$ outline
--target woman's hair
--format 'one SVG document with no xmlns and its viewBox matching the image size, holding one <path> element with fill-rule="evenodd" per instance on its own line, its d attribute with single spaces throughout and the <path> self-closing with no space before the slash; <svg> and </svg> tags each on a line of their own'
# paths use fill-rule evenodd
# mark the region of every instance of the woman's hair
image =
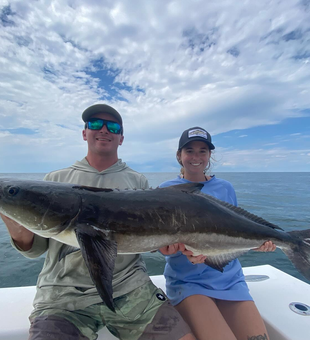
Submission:
<svg viewBox="0 0 310 340">
<path fill-rule="evenodd" d="M 182 149 L 179 149 L 176 153 L 176 158 L 178 162 L 181 165 L 180 174 L 182 178 L 184 175 L 184 168 L 180 158 L 181 158 L 181 153 Z M 211 168 L 213 164 L 211 162 L 211 158 L 213 161 L 212 154 L 213 156 L 213 151 L 209 150 L 209 151 L 211 155 L 207 166 L 204 170 L 203 172 L 206 174 L 210 168 Z"/>
</svg>

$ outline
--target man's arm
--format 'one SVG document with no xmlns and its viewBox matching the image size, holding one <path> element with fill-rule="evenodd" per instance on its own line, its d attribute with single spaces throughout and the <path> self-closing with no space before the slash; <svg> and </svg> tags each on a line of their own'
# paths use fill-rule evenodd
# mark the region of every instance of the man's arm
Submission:
<svg viewBox="0 0 310 340">
<path fill-rule="evenodd" d="M 34 238 L 34 233 L 33 233 L 18 223 L 13 220 L 2 214 L 0 214 L 0 215 L 6 226 L 10 235 L 14 242 L 16 246 L 22 250 L 22 251 L 26 251 L 30 250 L 33 244 Z"/>
</svg>

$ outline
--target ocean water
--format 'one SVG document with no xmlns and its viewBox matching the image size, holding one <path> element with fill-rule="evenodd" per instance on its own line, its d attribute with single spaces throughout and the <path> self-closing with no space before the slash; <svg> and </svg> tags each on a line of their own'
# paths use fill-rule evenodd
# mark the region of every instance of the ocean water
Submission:
<svg viewBox="0 0 310 340">
<path fill-rule="evenodd" d="M 310 211 L 309 207 L 310 197 L 310 173 L 216 173 L 216 177 L 226 179 L 232 183 L 236 191 L 239 206 L 281 227 L 286 231 L 310 229 Z M 44 255 L 34 260 L 27 259 L 22 256 L 11 247 L 8 232 L 0 218 L 0 287 L 14 287 L 35 285 L 44 261 Z M 263 253 L 251 251 L 245 255 L 239 258 L 242 266 L 251 266 L 269 264 L 283 271 L 308 283 L 278 248 L 274 253 Z M 158 253 L 148 253 L 143 255 L 147 265 L 149 275 L 157 275 L 163 273 L 165 262 L 164 257 Z M 156 187 L 162 182 L 176 177 L 177 173 L 144 173 L 152 187 Z M 0 177 L 8 177 L 41 180 L 45 174 L 33 173 L 17 174 L 0 174 Z"/>
</svg>

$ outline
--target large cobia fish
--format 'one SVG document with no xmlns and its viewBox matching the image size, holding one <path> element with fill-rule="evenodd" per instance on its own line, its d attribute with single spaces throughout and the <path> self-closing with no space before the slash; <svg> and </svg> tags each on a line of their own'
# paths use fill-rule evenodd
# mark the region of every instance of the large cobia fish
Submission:
<svg viewBox="0 0 310 340">
<path fill-rule="evenodd" d="M 199 192 L 203 185 L 199 183 L 182 184 L 165 188 L 142 190 L 122 190 L 102 189 L 57 182 L 36 181 L 9 179 L 0 179 L 0 212 L 6 215 L 40 236 L 52 238 L 71 246 L 80 248 L 92 279 L 102 299 L 110 309 L 114 310 L 112 295 L 112 279 L 115 260 L 117 253 L 140 253 L 155 250 L 161 247 L 178 242 L 183 243 L 196 254 L 207 255 L 206 264 L 221 271 L 229 262 L 253 248 L 259 247 L 267 240 L 273 241 L 288 257 L 299 271 L 310 281 L 310 229 L 301 231 L 284 232 L 277 226 L 241 209 Z"/>
</svg>

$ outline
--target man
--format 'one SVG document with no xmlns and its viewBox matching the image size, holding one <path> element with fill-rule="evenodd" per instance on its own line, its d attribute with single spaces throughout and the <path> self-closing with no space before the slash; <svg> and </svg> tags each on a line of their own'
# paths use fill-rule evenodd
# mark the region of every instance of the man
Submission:
<svg viewBox="0 0 310 340">
<path fill-rule="evenodd" d="M 189 328 L 180 315 L 170 304 L 161 290 L 154 286 L 146 272 L 146 267 L 140 255 L 118 255 L 116 260 L 113 278 L 113 295 L 116 313 L 112 312 L 104 304 L 98 294 L 90 277 L 80 251 L 69 254 L 59 261 L 58 254 L 67 246 L 53 239 L 46 239 L 34 234 L 17 223 L 2 215 L 12 239 L 12 245 L 27 258 L 35 258 L 47 251 L 46 259 L 37 283 L 37 291 L 34 302 L 34 309 L 30 317 L 31 324 L 29 340 L 44 340 L 48 339 L 59 340 L 92 340 L 97 338 L 96 332 L 105 325 L 117 337 L 128 340 L 139 339 L 171 339 L 194 340 Z M 86 109 L 82 115 L 85 125 L 83 132 L 83 139 L 88 143 L 88 153 L 84 159 L 67 168 L 49 173 L 44 179 L 50 181 L 65 182 L 82 185 L 123 189 L 127 188 L 148 189 L 148 182 L 144 176 L 132 170 L 118 158 L 118 148 L 124 141 L 122 116 L 111 106 L 103 104 L 97 104 Z M 161 250 L 165 255 L 177 250 L 180 246 L 176 245 Z"/>
</svg>

